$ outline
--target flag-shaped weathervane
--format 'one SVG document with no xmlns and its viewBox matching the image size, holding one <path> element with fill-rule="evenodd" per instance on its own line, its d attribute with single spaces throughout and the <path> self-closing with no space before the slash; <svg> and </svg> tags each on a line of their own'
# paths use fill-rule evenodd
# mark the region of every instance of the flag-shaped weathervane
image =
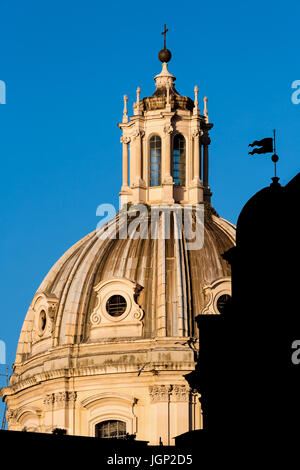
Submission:
<svg viewBox="0 0 300 470">
<path fill-rule="evenodd" d="M 248 145 L 251 147 L 259 147 L 247 153 L 252 155 L 255 154 L 259 154 L 272 153 L 273 151 L 273 138 L 263 138 L 265 139 L 255 141 L 251 144 Z"/>
<path fill-rule="evenodd" d="M 276 154 L 275 133 L 275 129 L 273 132 L 274 134 L 274 138 L 270 137 L 259 140 L 254 141 L 252 144 L 249 144 L 250 147 L 257 147 L 252 150 L 252 151 L 248 152 L 250 155 L 259 154 L 273 153 L 272 158 L 273 163 L 274 161 L 275 167 L 275 178 L 276 176 L 276 164 L 279 158 L 277 154 Z"/>
</svg>

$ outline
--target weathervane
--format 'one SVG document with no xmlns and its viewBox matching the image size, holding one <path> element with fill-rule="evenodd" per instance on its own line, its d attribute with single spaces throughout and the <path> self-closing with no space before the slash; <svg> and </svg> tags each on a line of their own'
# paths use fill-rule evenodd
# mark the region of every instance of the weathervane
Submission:
<svg viewBox="0 0 300 470">
<path fill-rule="evenodd" d="M 274 128 L 273 133 L 273 152 L 274 152 L 271 158 L 274 163 L 275 177 L 276 178 L 277 178 L 276 171 L 276 163 L 278 162 L 279 158 L 277 154 L 276 153 L 276 147 L 275 132 L 276 132 Z"/>
<path fill-rule="evenodd" d="M 276 131 L 274 129 L 273 132 L 273 137 L 264 138 L 264 139 L 257 141 L 257 140 L 252 143 L 253 144 L 249 144 L 250 147 L 257 147 L 259 148 L 254 148 L 252 151 L 248 152 L 250 155 L 259 154 L 273 153 L 272 157 L 271 158 L 274 163 L 275 167 L 275 177 L 277 181 L 278 179 L 276 173 L 276 163 L 278 162 L 279 158 L 277 154 L 276 153 L 276 140 L 275 135 Z"/>
</svg>

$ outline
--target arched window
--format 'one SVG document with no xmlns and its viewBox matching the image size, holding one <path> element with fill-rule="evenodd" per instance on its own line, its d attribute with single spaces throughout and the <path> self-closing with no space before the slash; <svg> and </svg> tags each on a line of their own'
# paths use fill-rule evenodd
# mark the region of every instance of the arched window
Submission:
<svg viewBox="0 0 300 470">
<path fill-rule="evenodd" d="M 150 142 L 150 186 L 160 186 L 161 184 L 161 138 L 157 135 L 155 135 L 151 137 Z"/>
<path fill-rule="evenodd" d="M 175 186 L 185 186 L 185 177 L 186 155 L 185 138 L 181 134 L 177 134 L 174 138 L 173 143 L 173 179 Z"/>
<path fill-rule="evenodd" d="M 101 438 L 124 438 L 126 435 L 126 423 L 122 421 L 116 420 L 107 420 L 109 421 L 104 421 L 97 424 L 96 423 L 95 430 L 95 436 Z"/>
</svg>

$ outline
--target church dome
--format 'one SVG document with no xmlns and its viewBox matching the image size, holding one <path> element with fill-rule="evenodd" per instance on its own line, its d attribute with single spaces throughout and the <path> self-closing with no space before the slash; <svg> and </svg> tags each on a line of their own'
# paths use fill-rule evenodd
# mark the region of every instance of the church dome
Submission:
<svg viewBox="0 0 300 470">
<path fill-rule="evenodd" d="M 56 263 L 45 278 L 35 294 L 23 326 L 20 338 L 15 365 L 25 362 L 29 365 L 22 370 L 26 377 L 37 372 L 29 366 L 32 357 L 43 356 L 55 347 L 59 348 L 63 345 L 77 345 L 126 341 L 131 341 L 137 338 L 148 339 L 158 336 L 175 337 L 195 335 L 194 317 L 205 310 L 211 299 L 207 293 L 207 288 L 215 282 L 224 282 L 227 289 L 230 272 L 229 264 L 222 258 L 222 254 L 234 245 L 235 230 L 233 225 L 217 215 L 210 206 L 206 204 L 203 245 L 198 249 L 187 249 L 188 241 L 182 228 L 182 238 L 175 235 L 180 229 L 175 213 L 170 212 L 170 239 L 153 238 L 148 235 L 154 232 L 149 213 L 146 219 L 148 234 L 142 239 L 136 225 L 128 238 L 120 240 L 121 218 L 120 214 L 99 230 L 89 234 L 69 249 Z M 101 234 L 112 229 L 115 223 L 117 230 L 114 238 L 101 239 Z M 108 304 L 111 298 L 116 300 L 114 316 L 109 315 Z M 133 212 L 129 209 L 127 213 L 127 228 L 134 221 Z M 164 223 L 164 214 L 159 213 L 158 227 Z M 122 312 L 122 302 L 118 296 L 123 298 L 125 312 Z M 20 380 L 20 374 L 17 378 L 13 376 L 13 381 Z M 118 315 L 118 307 L 122 313 Z M 101 354 L 101 344 L 98 350 Z"/>
<path fill-rule="evenodd" d="M 260 190 L 249 199 L 243 208 L 239 216 L 237 223 L 236 240 L 238 245 L 241 246 L 248 245 L 253 247 L 261 243 L 263 238 L 269 239 L 271 243 L 273 239 L 273 226 L 272 221 L 281 213 L 280 209 L 284 198 L 284 190 L 279 182 L 279 178 L 273 177 L 271 185 Z M 258 231 L 256 227 L 265 227 L 263 231 Z M 249 245 L 249 240 L 253 241 Z"/>
<path fill-rule="evenodd" d="M 184 377 L 195 369 L 200 339 L 194 318 L 201 314 L 219 314 L 231 293 L 230 266 L 222 255 L 235 244 L 235 227 L 217 214 L 210 204 L 209 163 L 210 131 L 214 125 L 209 122 L 206 96 L 202 115 L 198 103 L 198 87 L 194 86 L 195 100 L 181 96 L 174 89 L 175 77 L 167 70 L 167 63 L 163 62 L 161 73 L 155 77 L 156 89 L 152 97 L 140 99 L 141 88 L 137 87 L 137 99 L 133 106 L 133 116 L 128 115 L 128 96 L 124 95 L 123 115 L 120 123 L 122 151 L 122 182 L 120 194 L 120 210 L 114 218 L 76 243 L 56 263 L 40 285 L 29 307 L 21 332 L 10 386 L 1 389 L 0 394 L 7 404 L 8 429 L 49 432 L 56 428 L 66 429 L 68 433 L 86 436 L 121 437 L 128 433 L 154 444 L 172 445 L 177 435 L 203 427 L 200 397 Z"/>
</svg>

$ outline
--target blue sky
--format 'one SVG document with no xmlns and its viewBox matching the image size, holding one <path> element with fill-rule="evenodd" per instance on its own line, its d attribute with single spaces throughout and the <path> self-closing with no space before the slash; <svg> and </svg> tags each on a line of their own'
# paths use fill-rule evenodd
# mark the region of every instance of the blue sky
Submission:
<svg viewBox="0 0 300 470">
<path fill-rule="evenodd" d="M 186 3 L 175 0 L 156 3 L 128 2 L 73 1 L 2 0 L 0 7 L 0 79 L 6 82 L 8 102 L 0 107 L 1 196 L 0 200 L 1 305 L 0 339 L 7 343 L 7 363 L 12 364 L 22 323 L 31 300 L 41 281 L 54 263 L 67 248 L 97 226 L 96 207 L 103 202 L 117 204 L 121 178 L 121 156 L 120 133 L 117 124 L 121 119 L 124 93 L 128 94 L 130 111 L 137 86 L 141 87 L 143 97 L 154 92 L 154 77 L 162 69 L 156 55 L 162 46 L 161 30 L 166 22 L 169 29 L 167 44 L 173 55 L 168 69 L 177 77 L 176 86 L 181 94 L 193 97 L 194 86 L 198 84 L 200 100 L 207 94 L 210 120 L 214 125 L 212 132 L 210 182 L 213 193 L 213 205 L 222 216 L 235 223 L 243 205 L 252 194 L 269 183 L 273 172 L 273 165 L 267 156 L 249 157 L 247 145 L 254 140 L 272 135 L 273 127 L 278 131 L 277 148 L 280 159 L 277 169 L 283 185 L 299 171 L 300 132 L 300 105 L 291 103 L 292 81 L 300 79 L 299 62 L 299 3 L 295 1 L 285 2 L 252 1 L 202 2 L 190 0 Z"/>
</svg>

